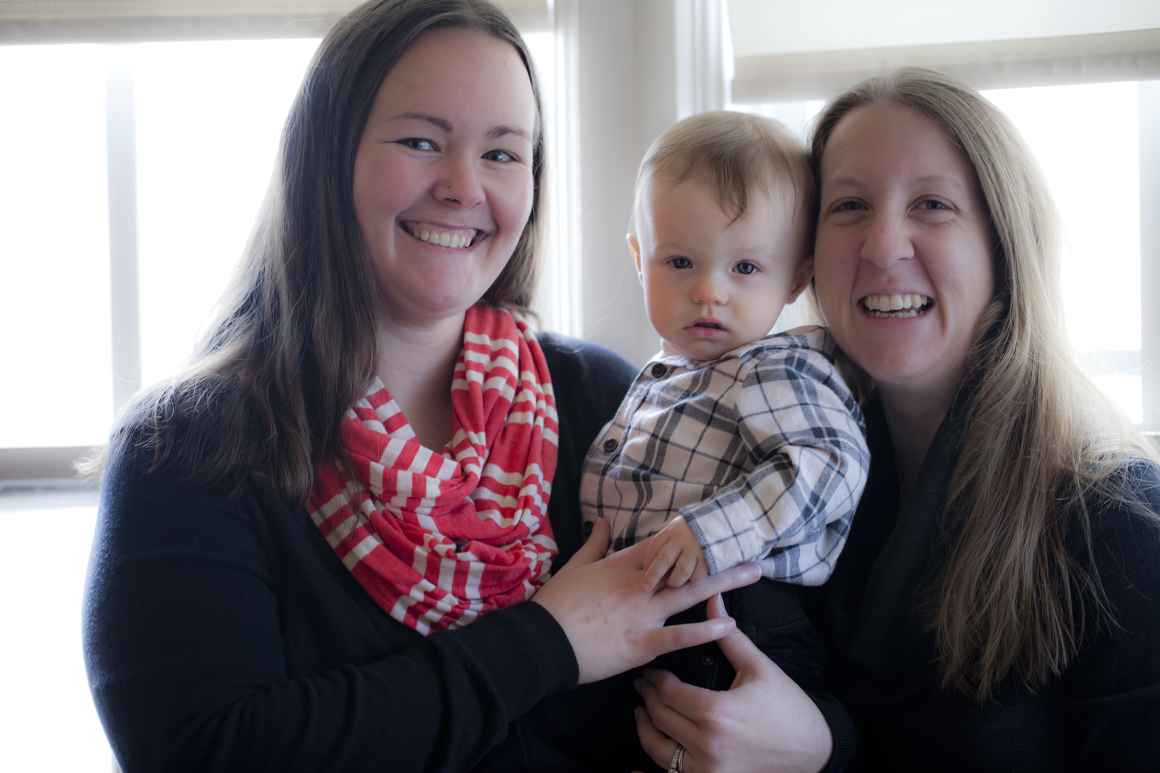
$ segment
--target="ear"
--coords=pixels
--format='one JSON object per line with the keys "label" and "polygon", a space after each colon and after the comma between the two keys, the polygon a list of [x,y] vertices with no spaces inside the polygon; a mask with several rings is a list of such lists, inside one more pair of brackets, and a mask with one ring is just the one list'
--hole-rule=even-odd
{"label": "ear", "polygon": [[787,304],[793,302],[810,283],[813,278],[813,270],[814,266],[813,255],[802,258],[794,274],[794,282],[787,300]]}
{"label": "ear", "polygon": [[643,278],[641,258],[639,241],[634,233],[630,232],[626,235],[626,240],[629,251],[633,259],[639,282],[640,280],[643,284]]}

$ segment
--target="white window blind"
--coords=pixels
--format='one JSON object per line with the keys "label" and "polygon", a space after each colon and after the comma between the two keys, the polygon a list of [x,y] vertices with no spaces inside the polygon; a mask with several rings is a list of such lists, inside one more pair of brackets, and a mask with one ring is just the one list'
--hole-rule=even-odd
{"label": "white window blind", "polygon": [[777,0],[728,0],[734,58],[733,99],[741,103],[826,98],[867,75],[907,65],[933,67],[981,88],[1154,79],[1160,76],[1160,4],[1152,0],[1108,0],[1098,4],[1083,0],[976,0],[969,4],[940,0],[919,4],[909,0],[884,0],[869,4],[847,0],[808,4]]}

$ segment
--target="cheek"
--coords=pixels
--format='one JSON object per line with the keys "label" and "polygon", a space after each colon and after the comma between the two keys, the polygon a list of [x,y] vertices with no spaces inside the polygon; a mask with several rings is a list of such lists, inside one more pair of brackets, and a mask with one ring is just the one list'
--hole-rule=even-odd
{"label": "cheek", "polygon": [[644,294],[649,318],[655,323],[664,323],[672,314],[674,310],[673,294],[673,288],[660,277],[646,275],[645,280]]}
{"label": "cheek", "polygon": [[521,174],[513,174],[509,177],[499,179],[493,188],[494,193],[492,199],[493,215],[500,226],[511,232],[515,232],[515,239],[523,231],[530,217],[534,199],[533,182],[530,169]]}

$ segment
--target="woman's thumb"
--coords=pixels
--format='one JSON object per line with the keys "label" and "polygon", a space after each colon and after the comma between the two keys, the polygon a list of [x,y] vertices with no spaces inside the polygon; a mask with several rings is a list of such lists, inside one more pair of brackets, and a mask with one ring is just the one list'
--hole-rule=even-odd
{"label": "woman's thumb", "polygon": [[750,672],[760,669],[768,660],[762,651],[739,629],[734,629],[731,633],[721,639],[717,643],[725,656],[739,675],[744,672]]}

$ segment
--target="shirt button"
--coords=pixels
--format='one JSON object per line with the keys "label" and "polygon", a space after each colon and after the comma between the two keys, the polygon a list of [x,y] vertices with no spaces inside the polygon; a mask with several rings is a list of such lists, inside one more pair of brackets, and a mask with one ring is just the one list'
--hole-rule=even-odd
{"label": "shirt button", "polygon": [[667,375],[668,371],[667,367],[661,363],[655,363],[652,367],[650,372],[653,377],[659,379],[664,377]]}
{"label": "shirt button", "polygon": [[615,451],[618,446],[618,441],[613,438],[607,438],[604,442],[602,447],[605,453],[611,453]]}

